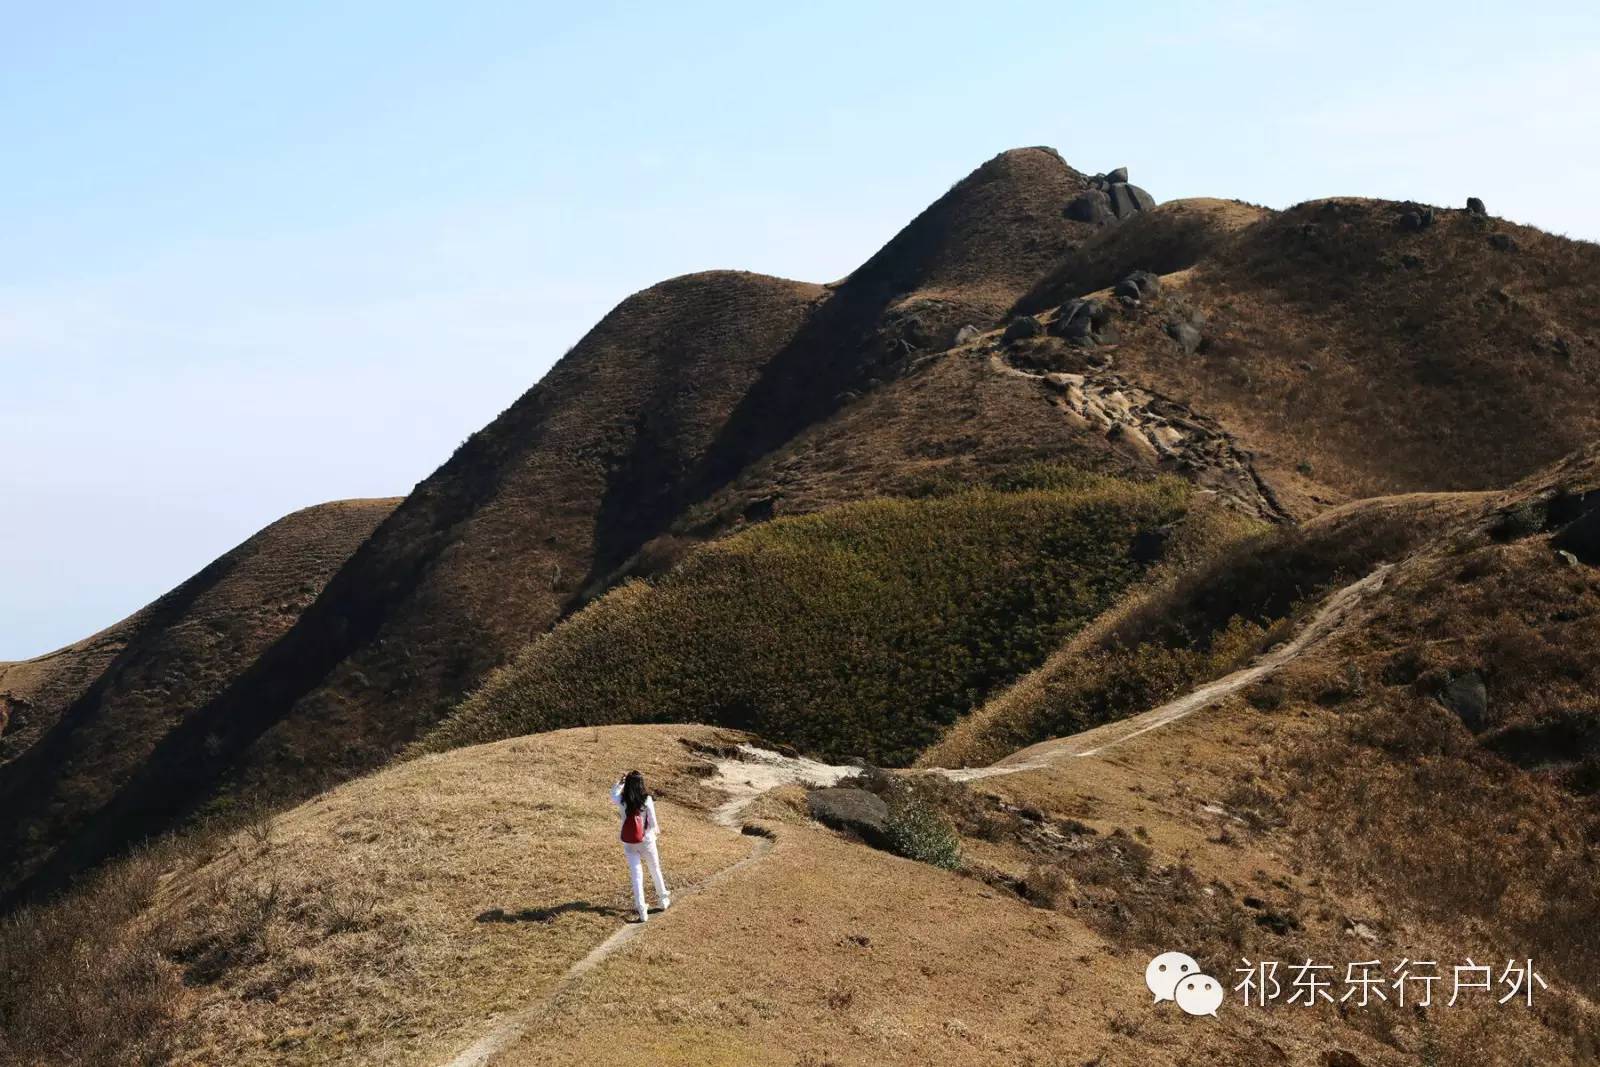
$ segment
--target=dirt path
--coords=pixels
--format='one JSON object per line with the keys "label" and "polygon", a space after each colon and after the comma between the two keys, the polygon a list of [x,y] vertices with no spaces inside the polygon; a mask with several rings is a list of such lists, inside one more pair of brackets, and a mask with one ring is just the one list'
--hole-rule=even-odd
{"label": "dirt path", "polygon": [[[788,757],[749,745],[740,745],[739,757],[714,760],[716,771],[707,783],[731,796],[729,800],[712,811],[711,820],[735,833],[745,834],[752,842],[751,851],[743,858],[692,885],[678,888],[673,894],[673,908],[650,922],[667,921],[693,898],[762,859],[772,850],[773,840],[765,834],[745,833],[741,816],[751,803],[771,789],[790,784],[824,787],[857,772],[856,767],[828,765],[802,758]],[[558,1010],[564,997],[595,967],[647,930],[648,924],[630,923],[620,927],[565,971],[554,989],[543,999],[523,1011],[497,1019],[488,1032],[448,1061],[444,1067],[489,1067],[527,1032]]]}
{"label": "dirt path", "polygon": [[[1192,715],[1283,667],[1340,625],[1368,593],[1380,588],[1391,567],[1387,564],[1329,596],[1310,621],[1289,641],[1265,654],[1250,665],[1147,712],[1071,736],[1044,742],[1019,751],[989,767],[956,769],[930,768],[925,773],[941,774],[960,782],[1048,768],[1065,759],[1091,756]],[[708,784],[729,795],[729,800],[712,811],[711,820],[733,832],[743,833],[742,815],[751,803],[770,790],[784,785],[829,786],[857,772],[855,767],[824,764],[803,758],[789,757],[750,745],[740,745],[738,757],[718,759]],[[595,967],[648,929],[647,924],[625,924],[570,967],[550,994],[524,1011],[497,1020],[488,1033],[448,1061],[443,1067],[488,1067],[531,1029],[558,1010],[564,997]],[[761,860],[774,847],[771,837],[751,833],[751,853],[694,885],[675,892],[673,909],[652,921],[666,921],[689,900]]]}
{"label": "dirt path", "polygon": [[1367,594],[1381,587],[1393,565],[1382,565],[1365,577],[1329,595],[1312,619],[1289,641],[1266,653],[1248,666],[1198,688],[1174,700],[1143,713],[1070,736],[1043,742],[1019,751],[988,767],[956,769],[930,769],[929,773],[941,774],[958,781],[969,781],[1049,767],[1066,758],[1094,756],[1134,738],[1180,720],[1269,675],[1299,657],[1304,651],[1339,626]]}

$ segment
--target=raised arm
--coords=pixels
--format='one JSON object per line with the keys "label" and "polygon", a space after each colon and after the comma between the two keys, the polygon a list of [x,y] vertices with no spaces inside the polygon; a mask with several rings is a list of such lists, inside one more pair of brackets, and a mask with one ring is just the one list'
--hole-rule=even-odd
{"label": "raised arm", "polygon": [[623,803],[622,800],[623,783],[619,780],[612,788],[610,792],[610,800],[614,806],[621,808]]}

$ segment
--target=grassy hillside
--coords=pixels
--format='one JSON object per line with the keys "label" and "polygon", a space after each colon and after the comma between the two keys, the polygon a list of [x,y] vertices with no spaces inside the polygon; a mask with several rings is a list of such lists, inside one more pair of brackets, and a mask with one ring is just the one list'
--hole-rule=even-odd
{"label": "grassy hillside", "polygon": [[[1366,883],[1443,924],[1485,923],[1548,965],[1552,976],[1592,996],[1600,995],[1600,853],[1600,713],[1593,699],[1600,683],[1600,554],[1573,561],[1559,554],[1563,533],[1587,513],[1591,539],[1600,509],[1600,460],[1592,451],[1503,497],[1392,576],[1369,623],[1280,681],[1281,715],[1316,708],[1303,737],[1268,765],[1259,785],[1262,811],[1288,820],[1315,863]],[[1452,695],[1452,682],[1470,691],[1476,681],[1483,702],[1475,708]],[[1593,1023],[1591,1053],[1600,1055],[1600,1023]],[[1345,802],[1353,788],[1369,799],[1358,806]]]}
{"label": "grassy hillside", "polygon": [[1156,560],[1163,528],[1181,519],[1191,506],[1186,486],[1168,479],[1141,484],[1087,477],[1076,487],[1012,492],[970,491],[940,498],[867,502],[771,523],[701,549],[657,582],[625,585],[539,640],[462,705],[423,745],[433,750],[585,723],[699,721],[739,727],[831,757],[855,755],[890,764],[903,764],[992,691],[1034,665],[1079,627],[1102,611]]}
{"label": "grassy hillside", "polygon": [[[1113,353],[1118,370],[1218,418],[1256,452],[1260,469],[1281,486],[1324,501],[1414,491],[1495,489],[1507,486],[1593,440],[1600,426],[1600,246],[1460,210],[1435,209],[1435,222],[1419,231],[1407,227],[1409,205],[1383,201],[1343,199],[1312,202],[1272,214],[1234,234],[1185,273],[1170,279],[1166,294],[1118,320],[1122,340]],[[1197,318],[1205,341],[1193,355],[1182,352],[1165,331],[1173,318]]]}
{"label": "grassy hillside", "polygon": [[1110,287],[1134,270],[1145,270],[1164,275],[1184,270],[1217,256],[1235,234],[1271,215],[1269,210],[1240,202],[1207,198],[1196,198],[1166,202],[1113,226],[1100,229],[1045,273],[1016,305],[1017,313],[1035,314],[1058,306],[1067,300]]}
{"label": "grassy hillside", "polygon": [[851,276],[827,288],[738,272],[714,272],[670,280],[627,299],[596,326],[547,376],[422,483],[331,583],[317,603],[243,676],[175,730],[94,821],[59,850],[34,887],[50,886],[218,798],[253,793],[295,797],[378,764],[433,723],[528,639],[608,582],[642,545],[748,465],[898,371],[910,352],[942,349],[959,324],[999,316],[1082,227],[1061,217],[1059,206],[1084,180],[1050,150],[1025,149],[998,156],[957,184]]}
{"label": "grassy hillside", "polygon": [[[398,503],[393,498],[334,502],[298,511],[272,524],[109,633],[45,658],[56,675],[93,666],[92,682],[61,692],[71,698],[59,706],[45,705],[40,691],[28,709],[38,730],[31,745],[0,767],[0,807],[8,813],[0,830],[0,889],[10,889],[59,843],[83,826],[139,769],[165,737],[236,677],[293,623],[322,590],[326,582]],[[116,648],[110,656],[103,642],[114,633]]]}
{"label": "grassy hillside", "polygon": [[[254,662],[203,674],[225,681],[129,767],[94,782],[94,817],[64,829],[31,888],[48,889],[153,832],[250,794],[295,798],[379,765],[432,727],[529,641],[629,576],[662,574],[698,543],[764,520],[950,483],[974,483],[1039,459],[1137,478],[1165,471],[1225,490],[1243,478],[1280,512],[1303,518],[1362,495],[1501,486],[1594,436],[1600,379],[1596,247],[1472,214],[1371,201],[1326,201],[1272,213],[1222,200],[1174,202],[1103,229],[1066,219],[1061,210],[1087,183],[1051,149],[1005,151],[957,183],[855,272],[826,287],[726,270],[671,279],[622,301],[542,380],[426,479]],[[1008,313],[1103,287],[1134,268],[1168,271],[1160,296],[1112,307],[1109,325],[1083,346],[1056,335],[1007,344],[998,331]],[[946,725],[1026,656],[940,649],[949,677],[915,692],[930,730]],[[87,699],[84,677],[23,664],[0,677],[15,697],[47,689]],[[851,726],[849,745],[907,754],[931,738],[901,722],[883,743]],[[767,691],[694,696],[734,702],[718,712],[728,721],[755,721],[739,700],[777,708]],[[1095,420],[1136,401],[1149,434]],[[1210,664],[1169,664],[1167,687],[1229,661],[1233,652]],[[1202,340],[1180,348],[1181,323],[1198,324]],[[19,723],[46,719],[11,700]],[[958,329],[971,323],[981,332],[952,348]],[[12,753],[39,731],[19,726]],[[1130,685],[1128,701],[1161,687]]]}
{"label": "grassy hillside", "polygon": [[1290,630],[1304,608],[1384,562],[1394,562],[1479,505],[1484,494],[1439,494],[1366,501],[1333,511],[1302,527],[1263,528],[1241,522],[1230,536],[1211,538],[1199,546],[1182,546],[1156,573],[1051,655],[1047,661],[956,724],[918,763],[929,766],[984,766],[1029,745],[1072,734],[1138,713],[1240,667]]}

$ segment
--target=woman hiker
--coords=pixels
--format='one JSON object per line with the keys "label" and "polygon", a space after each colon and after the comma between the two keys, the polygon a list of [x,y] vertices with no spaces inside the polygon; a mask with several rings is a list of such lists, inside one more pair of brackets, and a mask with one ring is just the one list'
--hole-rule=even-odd
{"label": "woman hiker", "polygon": [[641,924],[649,919],[643,883],[642,863],[648,863],[659,906],[663,911],[670,906],[670,896],[662,875],[656,842],[659,829],[652,797],[647,793],[641,773],[634,769],[621,777],[611,791],[611,802],[618,807],[622,816],[620,837],[629,868],[634,900]]}

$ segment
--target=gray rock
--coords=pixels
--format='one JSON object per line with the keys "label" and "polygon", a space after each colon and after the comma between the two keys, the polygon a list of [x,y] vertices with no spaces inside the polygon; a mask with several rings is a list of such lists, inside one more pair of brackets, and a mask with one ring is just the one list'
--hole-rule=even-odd
{"label": "gray rock", "polygon": [[954,344],[959,345],[965,344],[981,335],[981,330],[974,325],[969,324],[961,327],[955,335]]}
{"label": "gray rock", "polygon": [[1452,679],[1440,692],[1437,699],[1458,716],[1466,727],[1475,733],[1483,729],[1486,724],[1488,705],[1488,697],[1484,680],[1478,671],[1473,670]]}
{"label": "gray rock", "polygon": [[1109,321],[1110,311],[1100,300],[1078,298],[1067,302],[1060,307],[1049,331],[1054,335],[1070,340],[1088,343],[1094,340],[1094,331]]}
{"label": "gray rock", "polygon": [[1199,330],[1189,323],[1180,321],[1167,324],[1166,331],[1185,354],[1192,355],[1197,351],[1203,339]]}
{"label": "gray rock", "polygon": [[889,815],[887,804],[878,796],[866,790],[852,787],[834,787],[810,791],[807,795],[807,807],[811,817],[830,827],[856,834],[870,843],[877,844],[883,842]]}
{"label": "gray rock", "polygon": [[1159,278],[1150,271],[1133,271],[1121,280],[1114,289],[1114,295],[1126,304],[1137,304],[1150,299],[1159,294],[1161,288]]}
{"label": "gray rock", "polygon": [[1591,507],[1587,512],[1559,531],[1551,541],[1556,550],[1568,553],[1583,563],[1593,566],[1600,565],[1600,507]]}
{"label": "gray rock", "polygon": [[1018,340],[1040,336],[1044,331],[1042,325],[1036,317],[1028,315],[1023,315],[1013,320],[1006,328],[1002,336],[1002,341],[1008,343]]}
{"label": "gray rock", "polygon": [[1466,203],[1466,210],[1471,213],[1476,215],[1483,216],[1487,215],[1486,207],[1483,201],[1476,197],[1468,197]]}
{"label": "gray rock", "polygon": [[1108,194],[1100,189],[1089,189],[1078,196],[1067,205],[1064,212],[1067,218],[1077,221],[1099,225],[1111,223],[1116,219]]}
{"label": "gray rock", "polygon": [[1435,214],[1432,208],[1424,205],[1409,204],[1399,217],[1398,224],[1401,229],[1408,232],[1419,232],[1432,226],[1435,221]]}
{"label": "gray rock", "polygon": [[1119,167],[1103,175],[1108,184],[1127,183],[1129,179],[1128,171],[1126,167]]}
{"label": "gray rock", "polygon": [[1108,191],[1112,213],[1119,219],[1125,219],[1141,211],[1148,210],[1155,206],[1154,200],[1146,191],[1125,182],[1111,184]]}

